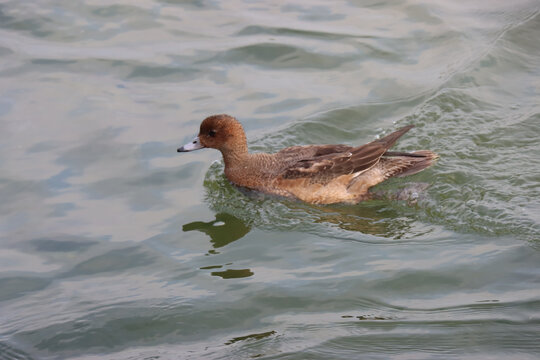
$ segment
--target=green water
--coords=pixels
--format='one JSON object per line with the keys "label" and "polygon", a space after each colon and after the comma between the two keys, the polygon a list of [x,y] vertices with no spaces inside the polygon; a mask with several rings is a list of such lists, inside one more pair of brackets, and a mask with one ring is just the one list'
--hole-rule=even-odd
{"label": "green water", "polygon": [[[126,0],[38,1],[0,1],[0,359],[537,359],[540,353],[540,20],[538,1],[291,1],[287,2]],[[362,144],[407,124],[417,125],[396,145],[395,150],[431,149],[442,156],[435,166],[412,177],[390,180],[376,189],[388,195],[423,182],[431,185],[412,203],[385,198],[356,205],[317,206],[238,190],[224,178],[220,154],[212,149],[177,155],[176,148],[193,138],[203,117],[228,112],[244,124],[252,151],[275,151],[286,146],[314,143]]]}

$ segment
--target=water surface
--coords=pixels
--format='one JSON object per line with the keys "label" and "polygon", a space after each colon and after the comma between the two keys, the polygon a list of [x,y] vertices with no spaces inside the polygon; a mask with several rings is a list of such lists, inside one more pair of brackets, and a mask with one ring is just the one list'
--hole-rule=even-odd
{"label": "water surface", "polygon": [[[458,359],[536,359],[540,351],[540,141],[540,9],[537,2],[359,1],[312,2],[116,0],[7,1],[0,5],[0,358],[11,359]],[[219,152],[207,150],[177,155],[176,148],[196,135],[201,119],[216,112],[234,114],[244,125],[253,151],[274,151],[286,146],[315,143],[363,144],[409,123],[417,125],[395,147],[400,150],[431,149],[442,156],[436,166],[409,178],[394,179],[377,188],[387,195],[416,183],[432,184],[414,203],[385,198],[356,205],[317,206],[240,191],[224,179]]]}

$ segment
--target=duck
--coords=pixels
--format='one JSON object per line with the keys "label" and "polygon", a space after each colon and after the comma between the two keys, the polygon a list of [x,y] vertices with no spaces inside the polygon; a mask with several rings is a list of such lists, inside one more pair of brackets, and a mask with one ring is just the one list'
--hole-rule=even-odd
{"label": "duck", "polygon": [[247,140],[244,129],[240,122],[232,116],[224,114],[208,116],[201,123],[198,135],[195,139],[177,149],[177,152],[188,152],[205,148],[212,148],[220,151],[225,165],[224,172],[227,179],[236,186],[265,193],[291,198],[314,204],[331,204],[340,203],[355,204],[372,198],[370,188],[392,177],[401,177],[415,174],[431,166],[439,156],[430,150],[421,150],[410,152],[393,152],[389,151],[399,138],[415,126],[407,125],[381,138],[360,146],[351,146],[342,144],[308,145],[287,147],[275,153],[252,153],[248,151]]}

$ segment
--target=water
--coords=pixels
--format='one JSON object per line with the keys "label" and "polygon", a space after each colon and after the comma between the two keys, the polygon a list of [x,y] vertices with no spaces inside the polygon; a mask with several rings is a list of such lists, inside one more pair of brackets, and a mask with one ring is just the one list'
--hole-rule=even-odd
{"label": "water", "polygon": [[[540,101],[540,7],[537,2],[362,1],[309,2],[217,1],[26,1],[1,1],[0,7],[0,359],[252,359],[537,359],[540,352]],[[244,123],[252,151],[273,151],[289,145],[316,143],[362,144],[410,122],[417,126],[398,143],[397,150],[430,149],[442,155],[436,166],[412,177],[391,180],[377,189],[390,194],[415,182],[432,184],[414,203],[384,199],[353,206],[317,206],[240,191],[224,180],[219,153],[210,149],[181,155],[175,149],[195,136],[201,119],[213,113],[231,113]]]}

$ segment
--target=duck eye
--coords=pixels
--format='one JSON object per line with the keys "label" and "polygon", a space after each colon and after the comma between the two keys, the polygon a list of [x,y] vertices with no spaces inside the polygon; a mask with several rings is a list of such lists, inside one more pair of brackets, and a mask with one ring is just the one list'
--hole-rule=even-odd
{"label": "duck eye", "polygon": [[208,134],[210,137],[214,137],[216,135],[216,131],[214,130],[210,130],[208,133]]}

